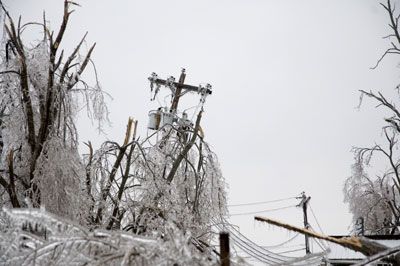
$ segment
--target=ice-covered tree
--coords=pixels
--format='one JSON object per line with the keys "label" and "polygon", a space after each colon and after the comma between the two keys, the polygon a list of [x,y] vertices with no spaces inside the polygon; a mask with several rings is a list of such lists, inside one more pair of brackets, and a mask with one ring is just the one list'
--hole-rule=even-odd
{"label": "ice-covered tree", "polygon": [[[71,218],[84,217],[85,208],[77,208],[82,202],[86,202],[87,193],[83,178],[85,171],[77,150],[78,144],[75,122],[77,112],[79,108],[79,98],[83,100],[93,118],[101,122],[105,120],[107,112],[105,108],[103,93],[98,83],[91,87],[80,78],[91,62],[91,56],[95,45],[91,46],[87,53],[81,55],[81,47],[85,40],[86,34],[68,56],[62,48],[62,43],[72,12],[71,7],[77,3],[65,0],[62,21],[57,31],[51,30],[44,16],[43,22],[22,22],[20,17],[16,23],[0,0],[0,6],[5,17],[3,25],[5,33],[1,44],[0,57],[0,174],[1,206],[18,207],[30,205],[34,207],[44,206],[50,211],[59,215]],[[43,38],[33,42],[24,42],[23,31],[30,27],[34,27],[43,33]]]}
{"label": "ice-covered tree", "polygon": [[[345,202],[349,203],[350,210],[353,215],[354,222],[360,218],[364,218],[364,230],[366,234],[398,234],[400,223],[400,156],[399,152],[400,122],[400,112],[396,106],[396,99],[388,99],[380,92],[365,91],[361,89],[361,102],[363,97],[367,97],[377,102],[379,107],[383,108],[390,113],[390,117],[384,119],[386,123],[382,129],[383,133],[383,141],[371,147],[353,149],[355,161],[352,167],[352,175],[346,180],[344,188]],[[390,48],[388,48],[377,62],[376,67],[380,64],[385,57],[392,54],[400,54],[400,40],[399,23],[400,15],[396,11],[393,2],[389,0],[385,4],[381,4],[388,14],[390,30],[390,34],[386,37],[390,42]],[[398,92],[399,84],[396,88]]]}
{"label": "ice-covered tree", "polygon": [[[105,142],[99,150],[92,152],[92,146],[88,144],[90,152],[86,157],[87,165],[87,174],[91,183],[96,185],[92,186],[91,197],[95,205],[91,209],[93,225],[110,229],[115,228],[128,230],[138,234],[163,234],[164,224],[172,222],[181,230],[191,232],[195,238],[199,238],[206,242],[210,241],[212,237],[211,226],[227,214],[226,206],[225,183],[220,170],[217,158],[205,141],[199,130],[202,111],[197,116],[196,125],[190,129],[183,130],[168,124],[158,132],[164,136],[155,144],[150,144],[151,135],[140,141],[136,136],[136,122],[129,120],[124,142],[120,144],[113,142]],[[186,134],[187,138],[183,139],[182,135]]]}
{"label": "ice-covered tree", "polygon": [[[88,153],[80,157],[78,151],[78,134],[75,122],[76,116],[82,105],[86,106],[89,116],[100,123],[107,121],[107,111],[104,101],[104,94],[97,81],[91,87],[81,77],[90,64],[94,45],[86,53],[80,54],[81,46],[85,42],[86,34],[68,57],[62,49],[62,42],[75,2],[65,0],[63,17],[59,30],[53,33],[44,17],[43,22],[16,23],[0,1],[5,20],[5,33],[0,52],[0,204],[4,211],[0,213],[0,264],[7,263],[18,265],[22,262],[37,261],[45,263],[70,263],[72,259],[77,264],[120,263],[175,264],[212,264],[216,262],[209,255],[201,256],[199,251],[207,254],[210,242],[214,235],[213,224],[221,220],[227,211],[226,206],[225,184],[216,156],[204,139],[200,125],[203,109],[197,115],[195,125],[180,127],[171,124],[163,126],[155,133],[162,137],[154,142],[154,134],[141,139],[137,135],[137,121],[129,119],[123,142],[106,141],[97,149],[87,142]],[[25,43],[22,34],[27,27],[36,27],[43,32],[43,38],[32,43]],[[136,235],[152,238],[142,245]],[[120,230],[130,231],[123,234]]]}

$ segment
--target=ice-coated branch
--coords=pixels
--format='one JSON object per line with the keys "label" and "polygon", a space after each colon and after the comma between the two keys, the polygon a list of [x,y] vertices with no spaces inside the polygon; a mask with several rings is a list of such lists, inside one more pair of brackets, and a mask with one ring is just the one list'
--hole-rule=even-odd
{"label": "ice-coated branch", "polygon": [[201,118],[202,118],[202,111],[201,110],[197,116],[196,122],[193,134],[190,140],[186,145],[182,151],[178,156],[174,162],[172,168],[169,173],[166,179],[168,183],[171,183],[181,162],[183,159],[187,154],[192,147],[196,140],[199,131]]}
{"label": "ice-coated branch", "polygon": [[400,43],[399,22],[400,15],[395,16],[395,8],[392,4],[391,0],[387,0],[387,1],[386,5],[382,3],[379,4],[387,11],[387,12],[389,16],[390,22],[389,26],[392,32],[393,33],[391,33],[384,37],[384,39],[389,39],[393,37],[394,37],[397,44],[395,44],[392,40],[391,43],[390,43],[392,47],[388,48],[378,60],[374,66],[373,65],[372,69],[376,69],[384,58],[388,55],[391,54],[400,54],[400,50],[398,46]]}

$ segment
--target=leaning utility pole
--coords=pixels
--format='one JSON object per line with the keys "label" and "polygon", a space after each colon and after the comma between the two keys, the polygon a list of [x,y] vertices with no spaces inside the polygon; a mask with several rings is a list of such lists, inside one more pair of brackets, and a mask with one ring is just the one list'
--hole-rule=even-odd
{"label": "leaning utility pole", "polygon": [[[308,230],[310,226],[309,226],[307,214],[307,207],[308,203],[311,198],[312,197],[307,197],[303,191],[301,197],[297,197],[302,200],[301,201],[297,206],[298,207],[302,207],[303,211],[304,223],[304,228]],[[309,240],[309,236],[307,235],[305,235],[305,244],[306,254],[312,253],[310,251]]]}

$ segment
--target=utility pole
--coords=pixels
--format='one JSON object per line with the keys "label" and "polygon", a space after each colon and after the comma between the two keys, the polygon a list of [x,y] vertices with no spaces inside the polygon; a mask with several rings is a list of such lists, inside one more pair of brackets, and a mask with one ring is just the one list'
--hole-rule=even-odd
{"label": "utility pole", "polygon": [[205,87],[201,86],[196,86],[185,84],[184,83],[186,76],[186,72],[183,67],[180,75],[179,82],[175,82],[175,78],[171,77],[167,79],[162,79],[157,76],[154,72],[149,79],[151,83],[151,88],[154,84],[157,86],[156,91],[161,86],[169,87],[171,89],[173,96],[172,102],[170,110],[172,112],[176,112],[177,110],[180,98],[185,92],[184,91],[198,92],[202,94],[202,96],[207,94],[210,95],[212,94],[211,85],[207,84]]}
{"label": "utility pole", "polygon": [[184,83],[186,75],[184,67],[181,72],[181,74],[179,80],[179,86],[176,87],[176,91],[172,102],[171,108],[171,112],[173,112],[177,110],[178,105],[179,101],[182,91],[182,85],[184,85]]}
{"label": "utility pole", "polygon": [[[304,227],[305,229],[309,229],[310,226],[309,226],[307,214],[307,207],[308,203],[311,198],[312,197],[307,197],[304,192],[303,191],[301,197],[299,197],[297,198],[302,200],[301,201],[297,206],[298,207],[302,207],[303,211],[304,223]],[[310,252],[309,239],[308,235],[305,235],[305,244],[306,254],[309,254]]]}

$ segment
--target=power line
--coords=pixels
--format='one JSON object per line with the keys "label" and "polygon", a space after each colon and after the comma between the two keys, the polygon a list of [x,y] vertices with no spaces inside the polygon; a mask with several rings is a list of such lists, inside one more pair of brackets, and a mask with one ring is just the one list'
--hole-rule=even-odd
{"label": "power line", "polygon": [[[247,246],[242,244],[234,235],[229,232],[229,230],[224,230],[227,231],[230,233],[230,237],[232,240],[240,249],[251,257],[265,263],[270,263],[275,264],[276,262],[262,256],[262,254],[260,254],[251,249]],[[215,225],[221,230],[222,230],[222,227],[219,225]]]}
{"label": "power line", "polygon": [[254,258],[265,263],[279,264],[287,261],[293,259],[293,257],[289,257],[277,254],[262,248],[242,234],[234,227],[230,223],[224,220],[220,222],[222,223],[217,223],[216,224],[214,220],[215,225],[221,230],[225,230],[225,231],[229,232],[232,237],[232,239],[239,247],[243,251]]}
{"label": "power line", "polygon": [[321,233],[324,234],[324,233],[319,223],[317,217],[316,219],[316,215],[315,215],[313,210],[310,204],[309,203],[310,209],[314,219],[316,222]]}
{"label": "power line", "polygon": [[[318,244],[317,245],[322,249],[320,250],[326,251],[327,249],[327,248],[323,242],[321,241],[318,240],[320,239],[313,238],[314,242]],[[310,228],[314,231],[315,231],[311,225]]]}
{"label": "power line", "polygon": [[[253,258],[258,260],[264,263],[273,264],[278,264],[284,262],[285,260],[277,258],[275,258],[270,254],[266,254],[257,249],[253,246],[250,245],[243,240],[240,236],[236,235],[233,231],[226,228],[224,229],[229,232],[231,238],[236,245],[244,252]],[[215,225],[221,229],[222,229],[221,225]]]}
{"label": "power line", "polygon": [[292,253],[293,252],[305,250],[305,247],[301,248],[300,248],[292,250],[285,251],[277,253],[277,254],[281,254]]}
{"label": "power line", "polygon": [[262,262],[272,264],[277,264],[283,262],[278,260],[277,260],[262,253],[258,252],[256,251],[258,250],[253,249],[249,246],[245,244],[243,244],[242,240],[234,235],[234,234],[230,232],[230,236],[235,244],[239,246],[241,249],[243,251],[252,257]]}
{"label": "power line", "polygon": [[[313,217],[321,233],[325,235],[324,230],[323,232],[322,228],[319,223],[318,219],[317,219],[315,214],[310,204],[309,205],[310,209]],[[319,240],[315,239],[315,242],[319,245],[322,250],[326,250],[327,248],[327,247],[324,242]],[[323,247],[320,246],[322,245]]]}
{"label": "power line", "polygon": [[250,244],[255,249],[261,250],[261,252],[267,254],[265,255],[275,256],[277,260],[285,261],[289,259],[293,259],[293,257],[291,257],[279,255],[275,253],[268,250],[264,249],[248,238],[244,235],[237,229],[225,220],[225,225],[229,225],[233,230],[227,229],[228,231],[233,233],[234,235],[233,231],[235,231],[237,235],[239,235],[241,239],[245,239],[242,241],[245,241],[250,247]]}
{"label": "power line", "polygon": [[243,206],[258,205],[271,203],[280,202],[292,199],[296,199],[296,197],[288,197],[290,198],[285,198],[274,200],[266,201],[254,202],[248,203],[244,203],[238,204],[228,205],[228,207],[234,207]]}
{"label": "power line", "polygon": [[220,223],[213,219],[214,225],[220,230],[226,231],[231,235],[232,241],[236,244],[239,249],[247,254],[251,257],[268,265],[290,265],[295,264],[299,266],[304,266],[319,265],[320,260],[324,253],[310,254],[304,257],[291,257],[272,252],[261,247],[249,239],[234,227],[227,221],[221,217]]}
{"label": "power line", "polygon": [[297,237],[301,234],[300,233],[296,233],[294,236],[287,240],[279,244],[270,246],[262,246],[262,248],[266,249],[270,249],[282,247],[284,245],[292,241]]}
{"label": "power line", "polygon": [[272,209],[264,210],[260,211],[248,212],[240,213],[230,214],[230,216],[234,216],[247,215],[251,215],[261,213],[276,211],[281,210],[292,208],[297,206],[296,205],[292,205],[290,206],[283,207]]}

